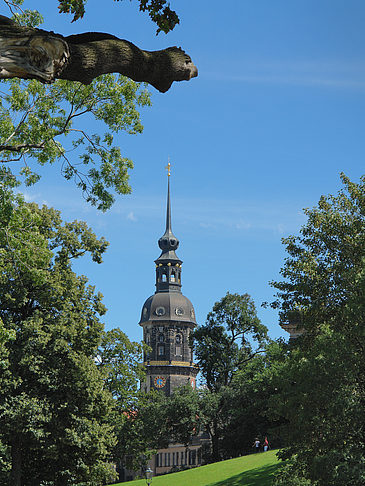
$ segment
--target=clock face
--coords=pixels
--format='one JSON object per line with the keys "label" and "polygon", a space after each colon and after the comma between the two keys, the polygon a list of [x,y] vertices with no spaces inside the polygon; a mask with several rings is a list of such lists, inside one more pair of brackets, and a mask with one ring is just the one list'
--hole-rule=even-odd
{"label": "clock face", "polygon": [[162,388],[164,387],[166,383],[166,379],[164,377],[158,376],[154,379],[154,384],[156,388]]}

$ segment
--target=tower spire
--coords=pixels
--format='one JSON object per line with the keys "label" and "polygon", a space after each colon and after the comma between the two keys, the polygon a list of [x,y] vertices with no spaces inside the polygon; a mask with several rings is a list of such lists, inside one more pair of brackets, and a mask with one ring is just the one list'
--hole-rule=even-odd
{"label": "tower spire", "polygon": [[171,169],[171,165],[169,160],[166,168],[168,172],[167,177],[168,175],[168,184],[167,203],[166,223],[166,233],[171,233],[172,235],[171,222],[171,212],[170,193],[170,183]]}
{"label": "tower spire", "polygon": [[171,165],[169,160],[166,167],[168,180],[166,215],[166,227],[165,232],[162,237],[158,240],[158,245],[162,251],[161,254],[157,260],[155,260],[156,266],[156,292],[180,291],[181,285],[181,267],[182,261],[177,256],[175,252],[179,245],[179,240],[173,235],[171,224],[171,206],[170,187]]}

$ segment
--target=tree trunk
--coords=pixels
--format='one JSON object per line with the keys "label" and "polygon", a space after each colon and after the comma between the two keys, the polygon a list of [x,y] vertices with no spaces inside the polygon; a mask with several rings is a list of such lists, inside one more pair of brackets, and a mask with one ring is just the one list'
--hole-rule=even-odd
{"label": "tree trunk", "polygon": [[130,42],[105,33],[86,33],[64,37],[60,34],[18,25],[6,17],[0,15],[0,79],[17,77],[25,79],[36,79],[44,83],[50,83],[57,79],[64,79],[89,84],[99,75],[107,73],[119,73],[128,77],[135,81],[147,82],[161,92],[166,92],[174,81],[190,80],[198,74],[196,66],[192,63],[191,59],[181,48],[173,47],[158,51],[143,51]]}
{"label": "tree trunk", "polygon": [[212,447],[212,456],[213,462],[217,462],[220,461],[219,446],[219,437],[217,428],[217,422],[213,420],[212,435],[211,433]]}
{"label": "tree trunk", "polygon": [[10,484],[13,486],[21,486],[22,459],[22,456],[20,444],[18,440],[14,440],[11,446],[11,450],[12,466],[10,476]]}

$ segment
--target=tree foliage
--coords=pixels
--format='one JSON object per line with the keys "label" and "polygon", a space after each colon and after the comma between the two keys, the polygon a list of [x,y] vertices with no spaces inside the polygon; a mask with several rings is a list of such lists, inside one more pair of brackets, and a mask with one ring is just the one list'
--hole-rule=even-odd
{"label": "tree foliage", "polygon": [[284,420],[281,426],[281,433],[287,448],[281,452],[281,458],[291,459],[291,463],[282,475],[280,484],[293,484],[288,479],[294,467],[297,471],[295,476],[306,480],[315,485],[328,486],[339,484],[360,485],[364,483],[365,475],[364,452],[364,391],[363,387],[364,369],[361,363],[362,357],[342,334],[327,328],[312,340],[310,347],[293,349],[287,361],[278,369],[273,381],[279,392],[271,397],[270,404],[271,413],[280,420]]}
{"label": "tree foliage", "polygon": [[[112,458],[118,469],[122,466],[127,466],[137,470],[145,464],[144,457],[150,452],[148,433],[144,432],[139,421],[135,422],[141,399],[141,395],[139,391],[140,383],[145,378],[145,371],[141,363],[143,359],[143,352],[145,345],[130,341],[124,332],[119,329],[113,329],[105,333],[104,331],[96,359],[98,366],[102,371],[105,377],[105,386],[113,396],[113,410],[110,416],[109,421],[116,439],[111,454]],[[156,431],[153,432],[152,441],[156,436]]]}
{"label": "tree foliage", "polygon": [[2,371],[0,375],[0,441],[4,464],[1,483],[13,486],[37,486],[46,482],[51,485],[99,485],[111,479],[113,475],[109,462],[115,439],[109,420],[113,405],[112,396],[104,387],[104,374],[95,361],[103,330],[99,317],[106,312],[100,296],[87,282],[86,277],[76,275],[72,270],[72,261],[87,253],[99,263],[108,244],[104,239],[100,239],[82,222],[63,223],[57,210],[25,203],[20,196],[15,196],[1,186],[0,233],[0,315],[5,329],[15,336],[6,342],[1,350]]}
{"label": "tree foliage", "polygon": [[101,343],[98,350],[97,361],[98,365],[103,371],[106,376],[105,385],[112,394],[115,402],[115,407],[118,413],[125,411],[134,406],[141,382],[145,377],[145,370],[141,364],[143,360],[143,351],[146,345],[135,342],[131,342],[126,335],[121,329],[117,328],[103,333]]}
{"label": "tree foliage", "polygon": [[235,374],[231,384],[225,391],[226,395],[222,411],[224,426],[220,447],[224,458],[235,457],[253,452],[252,445],[256,436],[262,441],[268,435],[271,449],[283,446],[280,435],[280,420],[277,416],[272,414],[269,405],[272,395],[276,393],[272,380],[272,375],[283,360],[283,344],[279,341],[271,341],[265,348],[265,353],[257,355]]}
{"label": "tree foliage", "polygon": [[[139,4],[139,10],[142,12],[147,12],[152,21],[158,26],[157,33],[161,31],[167,33],[172,30],[179,22],[179,18],[175,11],[170,9],[170,2],[167,0],[137,0]],[[59,11],[62,13],[69,13],[73,15],[73,22],[84,16],[85,12],[85,5],[88,0],[58,0],[59,6]],[[117,2],[122,0],[113,0]]]}
{"label": "tree foliage", "polygon": [[[128,194],[131,190],[129,183],[129,170],[133,168],[133,162],[127,157],[123,156],[121,149],[115,142],[114,136],[122,131],[131,134],[141,134],[143,130],[138,109],[151,105],[149,93],[143,86],[121,75],[106,74],[99,77],[86,86],[78,82],[58,80],[53,85],[45,85],[35,80],[27,81],[16,78],[9,80],[0,80],[3,88],[0,92],[0,177],[11,177],[30,186],[41,178],[36,165],[57,164],[60,172],[66,180],[72,180],[81,190],[87,202],[104,211],[112,206],[114,199],[113,192],[120,194]],[[6,2],[12,10],[14,19],[21,25],[36,26],[43,22],[42,16],[36,11],[19,9],[24,0]],[[63,2],[65,8],[67,3],[77,9],[85,2]]]}
{"label": "tree foliage", "polygon": [[322,196],[317,207],[304,211],[308,218],[307,224],[302,227],[299,236],[291,236],[283,240],[288,256],[281,271],[284,280],[271,283],[278,291],[277,295],[278,299],[273,305],[279,308],[281,323],[295,323],[309,333],[315,334],[323,324],[329,324],[334,328],[351,334],[356,323],[346,323],[345,314],[349,313],[349,302],[357,299],[360,291],[359,278],[362,273],[365,254],[365,241],[363,208],[364,202],[365,178],[362,176],[360,184],[352,183],[343,173],[341,177],[345,188],[336,196]]}
{"label": "tree foliage", "polygon": [[[282,322],[296,322],[305,332],[291,347],[291,351],[282,366],[277,369],[274,379],[278,393],[272,397],[272,411],[287,423],[282,428],[288,447],[282,452],[282,457],[291,459],[291,468],[283,477],[280,484],[311,484],[325,486],[340,484],[362,485],[365,481],[364,442],[365,366],[364,362],[365,338],[364,330],[365,308],[365,177],[355,184],[342,174],[344,188],[335,196],[322,196],[317,206],[306,211],[308,221],[297,237],[291,237],[284,240],[289,255],[282,270],[285,280],[273,284],[278,291],[278,299],[274,305],[280,308]],[[296,469],[295,482],[289,482],[292,469]]]}
{"label": "tree foliage", "polygon": [[231,382],[235,372],[258,353],[262,352],[267,338],[267,329],[258,319],[254,303],[248,294],[231,294],[227,292],[226,296],[214,304],[213,309],[208,315],[205,325],[199,326],[192,335],[194,350],[197,361],[204,383],[208,389],[214,392],[219,391],[221,387],[228,386]]}
{"label": "tree foliage", "polygon": [[[167,0],[137,0],[140,12],[147,12],[150,18],[158,27],[157,34],[162,31],[166,33],[174,29],[177,24],[179,24],[179,18],[176,12],[170,8],[170,2]],[[73,15],[72,22],[77,21],[85,15],[87,0],[57,0],[59,12]],[[18,18],[18,20],[34,15],[35,11],[28,10],[23,10],[21,6],[25,0],[3,0],[10,10],[13,15]],[[123,0],[113,0],[118,2]]]}
{"label": "tree foliage", "polygon": [[190,386],[176,388],[171,396],[166,396],[162,391],[140,392],[133,408],[131,407],[119,416],[117,429],[118,443],[116,450],[116,456],[121,461],[120,465],[137,470],[146,466],[148,458],[158,449],[167,447],[170,442],[180,443],[188,445],[192,436],[198,434],[200,425],[199,412],[199,400],[198,393],[192,390]]}
{"label": "tree foliage", "polygon": [[214,304],[213,309],[208,315],[205,325],[199,326],[192,335],[194,350],[197,361],[206,390],[201,393],[201,418],[212,439],[212,461],[218,461],[223,457],[222,440],[225,435],[229,421],[231,397],[230,387],[237,372],[244,369],[258,354],[264,351],[267,340],[267,328],[260,321],[257,316],[254,302],[248,294],[232,294],[228,292],[222,299]]}
{"label": "tree foliage", "polygon": [[[106,210],[111,206],[114,200],[112,190],[119,194],[125,194],[130,192],[128,171],[133,167],[132,161],[122,155],[121,150],[114,142],[114,134],[123,131],[132,134],[141,133],[143,129],[137,108],[151,104],[147,92],[136,83],[121,76],[117,77],[110,74],[97,79],[87,86],[77,83],[60,80],[51,85],[44,85],[37,81],[24,81],[17,79],[2,82],[8,86],[8,91],[0,93],[0,168],[0,174],[13,177],[30,185],[38,181],[40,177],[35,165],[57,164],[64,178],[68,180],[73,180],[82,191],[86,200],[99,209]],[[93,120],[97,123],[98,131],[85,127],[85,119]],[[100,135],[100,129],[103,124],[109,130]]]}

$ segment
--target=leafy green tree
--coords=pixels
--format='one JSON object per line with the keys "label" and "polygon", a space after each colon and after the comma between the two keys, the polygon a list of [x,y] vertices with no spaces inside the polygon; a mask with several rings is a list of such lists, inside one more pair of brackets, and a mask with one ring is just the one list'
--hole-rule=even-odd
{"label": "leafy green tree", "polygon": [[[113,397],[113,411],[110,417],[110,423],[116,438],[112,453],[113,460],[117,466],[118,470],[126,466],[136,470],[145,465],[144,457],[148,455],[151,449],[147,432],[143,430],[144,425],[139,418],[136,422],[141,395],[139,391],[140,385],[146,375],[142,364],[145,345],[130,341],[124,332],[119,329],[114,329],[103,334],[97,357],[97,364],[105,376],[105,386],[111,393]],[[150,440],[154,441],[156,436],[155,429]]]}
{"label": "leafy green tree", "polygon": [[317,207],[304,210],[309,220],[302,228],[299,236],[292,236],[283,239],[288,256],[281,271],[284,280],[271,283],[277,290],[277,300],[272,306],[279,308],[281,323],[295,323],[309,333],[316,334],[323,324],[330,324],[332,328],[343,331],[350,336],[358,324],[350,322],[347,329],[342,313],[348,313],[349,300],[353,301],[361,291],[359,280],[362,273],[365,251],[363,228],[364,228],[363,203],[365,183],[364,176],[359,184],[353,183],[342,173],[341,178],[345,188],[336,196],[321,196]]}
{"label": "leafy green tree", "polygon": [[130,341],[125,333],[119,329],[113,329],[103,333],[101,343],[98,350],[97,363],[106,376],[105,382],[106,386],[113,396],[118,412],[127,411],[130,407],[134,407],[140,386],[145,376],[145,370],[141,364],[143,360],[143,352],[146,345],[139,343]]}
{"label": "leafy green tree", "polygon": [[[4,346],[6,342],[7,342],[15,337],[15,333],[5,328],[1,319],[0,320],[0,356],[4,354],[5,348]],[[1,367],[2,363],[0,360],[0,365]]]}
{"label": "leafy green tree", "polygon": [[168,435],[173,443],[181,443],[188,446],[193,436],[197,435],[200,431],[201,427],[200,410],[199,395],[197,391],[192,389],[190,385],[185,385],[174,389],[173,393],[170,397],[166,397],[165,412],[165,419],[168,429]]}
{"label": "leafy green tree", "polygon": [[[8,363],[8,353],[7,349],[5,345],[9,340],[15,338],[15,333],[5,328],[1,319],[0,320],[0,376],[7,369]],[[11,465],[9,458],[7,447],[3,444],[0,437],[0,484],[5,484],[7,476],[9,473]],[[1,378],[0,381],[1,384]]]}
{"label": "leafy green tree", "polygon": [[278,392],[271,399],[271,414],[285,420],[280,428],[287,448],[281,452],[280,458],[292,460],[287,470],[283,473],[280,484],[293,484],[287,479],[293,469],[297,470],[296,475],[316,485],[327,486],[339,484],[360,485],[364,483],[365,469],[363,460],[364,442],[364,425],[363,421],[364,407],[364,395],[362,389],[363,370],[359,362],[361,358],[343,335],[327,328],[312,340],[310,348],[294,348],[285,364],[277,370],[279,374],[273,376]]}
{"label": "leafy green tree", "polygon": [[116,426],[117,444],[114,451],[118,469],[128,468],[137,471],[145,466],[152,453],[160,447],[167,446],[168,442],[166,430],[165,413],[164,407],[165,401],[161,393],[155,392],[148,393],[140,392],[133,406],[124,411],[118,416]]}
{"label": "leafy green tree", "polygon": [[225,397],[222,412],[225,422],[220,445],[223,457],[228,458],[253,452],[252,446],[256,436],[262,441],[268,435],[271,449],[281,447],[280,427],[281,423],[280,419],[273,415],[269,407],[271,396],[276,393],[275,387],[272,380],[272,376],[284,360],[285,354],[282,342],[273,341],[265,347],[265,353],[257,355],[235,374],[230,386],[225,389]]}
{"label": "leafy green tree", "polygon": [[[114,200],[110,187],[118,194],[126,194],[130,192],[128,171],[133,167],[132,161],[122,155],[120,148],[114,143],[114,134],[123,131],[132,134],[141,133],[143,129],[137,109],[150,104],[149,94],[137,84],[121,76],[105,75],[86,86],[65,81],[58,81],[52,85],[43,85],[37,81],[28,82],[15,79],[8,82],[9,91],[0,93],[0,163],[0,175],[5,173],[5,169],[28,186],[38,181],[40,177],[35,165],[57,164],[64,178],[75,182],[82,191],[86,200],[102,210],[108,209]],[[98,134],[84,128],[84,121],[89,115],[96,121]]]}
{"label": "leafy green tree", "polygon": [[290,471],[296,469],[295,481],[322,486],[331,486],[337,484],[361,485],[365,482],[364,443],[365,364],[364,360],[365,338],[364,329],[365,307],[365,177],[355,184],[342,174],[344,188],[335,196],[322,196],[317,206],[306,211],[308,221],[297,237],[290,237],[284,240],[289,255],[282,270],[284,281],[272,283],[278,291],[278,300],[273,304],[280,309],[281,322],[295,322],[305,333],[290,346],[291,350],[285,361],[273,376],[278,393],[272,396],[272,412],[287,423],[281,427],[288,447],[282,452],[282,457],[291,459],[290,469],[281,480],[281,484],[300,484],[290,481]]}
{"label": "leafy green tree", "polygon": [[200,431],[199,404],[199,397],[197,392],[192,390],[190,386],[184,386],[175,389],[172,395],[168,397],[161,391],[141,392],[134,406],[120,416],[117,429],[118,442],[117,449],[120,465],[135,470],[145,467],[147,460],[156,450],[166,447],[172,442],[180,443],[188,445],[192,437]]}
{"label": "leafy green tree", "polygon": [[213,311],[209,313],[205,324],[197,328],[192,335],[194,351],[206,390],[201,395],[201,411],[204,424],[211,436],[212,442],[212,460],[216,461],[221,459],[221,441],[227,426],[227,416],[223,414],[229,395],[227,389],[231,384],[236,373],[243,368],[256,356],[264,351],[267,340],[267,329],[258,319],[254,303],[248,294],[228,294],[213,305]]}
{"label": "leafy green tree", "polygon": [[264,351],[264,346],[267,341],[267,328],[260,321],[257,316],[254,302],[248,294],[239,295],[227,292],[226,296],[214,304],[212,312],[209,313],[205,324],[198,327],[192,335],[194,351],[202,378],[204,383],[210,391],[217,392],[223,387],[230,385],[235,372],[256,355]]}
{"label": "leafy green tree", "polygon": [[100,262],[107,245],[104,239],[100,239],[82,222],[63,223],[57,210],[26,203],[1,186],[0,234],[0,317],[6,330],[12,332],[15,338],[5,341],[0,382],[0,456],[10,469],[3,471],[2,483],[14,486],[38,486],[43,483],[57,486],[76,485],[99,485],[111,480],[110,452],[116,440],[109,419],[113,406],[112,395],[105,388],[104,373],[95,362],[102,336],[103,326],[98,318],[106,312],[100,296],[87,282],[86,277],[76,275],[72,270],[72,260],[88,253],[95,262]]}

